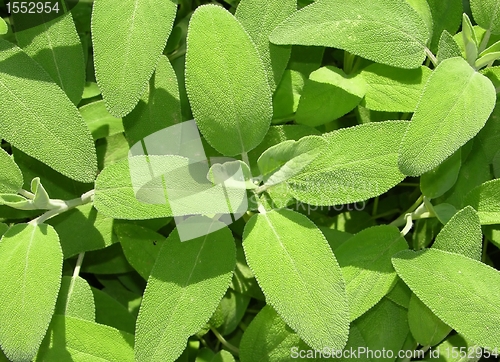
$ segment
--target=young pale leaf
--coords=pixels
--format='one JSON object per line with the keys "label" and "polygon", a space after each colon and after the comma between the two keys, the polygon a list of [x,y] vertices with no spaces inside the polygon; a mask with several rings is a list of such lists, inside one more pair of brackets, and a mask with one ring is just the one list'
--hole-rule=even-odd
{"label": "young pale leaf", "polygon": [[473,67],[478,55],[478,43],[474,29],[472,24],[467,14],[464,12],[462,23],[462,33],[461,31],[463,42],[465,49],[466,60],[468,61],[471,66]]}
{"label": "young pale leaf", "polygon": [[100,361],[107,361],[134,362],[134,339],[133,335],[107,326],[90,321],[68,316],[55,315],[52,320],[49,332],[45,338],[36,359],[37,362],[48,361],[72,361],[77,362]]}
{"label": "young pale leaf", "polygon": [[95,311],[94,298],[90,287],[87,281],[78,276],[76,277],[63,276],[61,282],[61,286],[55,308],[54,314],[60,315],[64,315],[87,320],[94,322],[95,318]]}
{"label": "young pale leaf", "polygon": [[420,188],[423,195],[431,199],[439,197],[446,193],[455,183],[457,181],[461,166],[461,152],[460,149],[435,168],[423,174],[420,178]]}
{"label": "young pale leaf", "polygon": [[471,0],[470,3],[471,8],[474,19],[481,27],[494,34],[500,34],[500,0]]}
{"label": "young pale leaf", "polygon": [[459,46],[456,42],[453,37],[448,31],[444,30],[441,35],[439,42],[438,50],[437,55],[437,59],[439,63],[446,59],[456,57],[461,57],[461,51]]}
{"label": "young pale leaf", "polygon": [[414,294],[412,294],[408,308],[408,323],[413,336],[418,343],[424,346],[434,346],[440,342],[451,332],[451,328],[443,322]]}
{"label": "young pale leaf", "polygon": [[[233,238],[229,229],[214,225],[214,229],[219,229],[207,235],[184,242],[180,241],[178,233],[174,231],[166,241],[161,249],[151,273],[141,306],[136,327],[136,346],[135,351],[136,361],[175,361],[181,354],[185,347],[188,337],[199,331],[212,315],[229,285],[235,265],[235,248]],[[201,221],[201,217],[194,216],[191,220]],[[220,222],[209,220],[215,224]]]}
{"label": "young pale leaf", "polygon": [[9,154],[0,147],[0,169],[2,170],[0,174],[0,193],[17,193],[19,189],[23,187],[23,176],[20,169]]}
{"label": "young pale leaf", "polygon": [[419,98],[431,72],[429,68],[423,66],[417,69],[400,69],[381,64],[373,64],[363,69],[360,75],[366,83],[366,95],[361,105],[371,110],[393,112],[414,112]]}
{"label": "young pale leaf", "polygon": [[275,308],[286,323],[312,348],[321,349],[327,346],[334,349],[341,349],[345,346],[348,336],[349,314],[344,282],[340,268],[322,233],[308,218],[291,210],[283,209],[253,216],[246,225],[243,236],[243,245],[247,261],[266,297],[266,301]]}
{"label": "young pale leaf", "polygon": [[255,45],[241,24],[224,8],[214,5],[205,5],[197,8],[190,21],[187,41],[188,47],[186,58],[186,88],[195,118],[201,132],[211,146],[224,155],[231,156],[249,151],[260,143],[268,130],[272,116],[272,108],[271,93],[264,68]]}
{"label": "young pale leaf", "polygon": [[500,179],[496,179],[484,183],[474,189],[466,195],[464,203],[466,205],[470,205],[477,210],[481,224],[500,224]]}
{"label": "young pale leaf", "polygon": [[291,47],[287,46],[277,46],[269,42],[269,36],[276,26],[284,20],[296,10],[296,0],[243,0],[238,3],[235,15],[236,19],[241,23],[252,39],[256,46],[264,65],[271,91],[273,93],[281,79],[287,65],[291,52]]}
{"label": "young pale leaf", "polygon": [[[76,106],[81,100],[85,82],[85,72],[84,55],[82,51],[82,45],[74,23],[72,14],[60,8],[60,12],[65,11],[64,15],[59,16],[55,19],[45,22],[40,25],[15,32],[15,36],[18,44],[25,52],[45,69],[45,70],[66,94]],[[16,13],[12,13],[14,21],[21,17],[26,17],[26,14]]]}
{"label": "young pale leaf", "polygon": [[[429,249],[417,252],[405,251],[399,253],[393,257],[393,264],[398,274],[426,306],[444,322],[461,334],[484,347],[500,348],[500,307],[498,303],[500,296],[500,272],[480,262],[461,255],[436,249]],[[436,287],[438,281],[440,287]]]}
{"label": "young pale leaf", "polygon": [[319,69],[311,73],[304,86],[296,114],[296,122],[302,124],[315,127],[339,118],[353,109],[358,105],[365,94],[365,84],[359,77],[348,77],[341,69],[331,66],[327,66]]}
{"label": "young pale leaf", "polygon": [[262,362],[286,361],[290,360],[291,351],[295,348],[298,350],[306,350],[310,349],[290,327],[285,323],[271,306],[266,305],[256,316],[245,331],[242,337],[240,345],[240,356],[241,362],[253,362],[257,361]]}
{"label": "young pale leaf", "polygon": [[31,360],[35,355],[46,332],[53,314],[61,281],[61,277],[63,257],[57,234],[52,227],[44,224],[39,225],[27,224],[16,224],[5,233],[0,241],[0,297],[2,305],[0,309],[0,345],[6,356],[15,361]]}
{"label": "young pale leaf", "polygon": [[[138,200],[134,192],[130,170],[130,162],[135,159],[140,163],[146,160],[146,156],[135,156],[135,157],[123,160],[107,167],[100,173],[96,181],[96,188],[94,202],[95,208],[104,215],[117,219],[127,219],[131,220],[157,218],[162,217],[172,216],[172,212],[170,206],[166,200],[162,203],[152,204],[144,203]],[[139,166],[139,170],[142,172],[143,168]],[[171,166],[175,169],[175,164]]]}
{"label": "young pale leaf", "polygon": [[89,103],[79,108],[80,113],[92,134],[94,140],[107,137],[115,134],[120,133],[124,130],[121,118],[117,118],[110,114],[106,108],[104,101],[100,100],[100,101]]}
{"label": "young pale leaf", "polygon": [[271,33],[270,40],[276,44],[291,44],[333,47],[343,49],[360,56],[377,62],[403,68],[418,68],[425,58],[424,50],[429,37],[428,28],[417,12],[405,0],[382,0],[375,2],[368,0],[346,3],[341,0],[329,0],[316,2],[296,12],[282,23]]}
{"label": "young pale leaf", "polygon": [[155,263],[158,253],[164,243],[165,239],[163,236],[147,228],[131,224],[120,224],[115,227],[116,234],[122,246],[123,251],[127,260],[142,277],[147,280]]}
{"label": "young pale leaf", "polygon": [[178,83],[175,72],[170,62],[167,57],[162,55],[156,66],[155,72],[149,83],[149,86],[132,112],[125,116],[123,122],[127,139],[131,146],[150,135],[165,128],[182,122],[181,105]]}
{"label": "young pale leaf", "polygon": [[321,152],[326,143],[322,137],[318,136],[305,136],[298,141],[288,140],[271,147],[260,156],[257,162],[262,175],[264,175],[264,184],[270,186],[283,182],[297,174],[317,157]]}
{"label": "young pale leaf", "polygon": [[451,34],[455,34],[461,24],[463,9],[462,0],[449,0],[445,1],[439,0],[427,0],[431,11],[433,23],[433,29],[432,38],[430,44],[430,48],[432,52],[436,52],[438,48],[438,44],[442,33],[446,31]]}
{"label": "young pale leaf", "polygon": [[399,170],[397,164],[397,140],[401,140],[409,124],[405,121],[388,121],[386,122],[376,122],[339,130],[324,135],[327,145],[319,157],[318,157],[297,175],[287,181],[289,187],[289,191],[296,199],[312,205],[334,205],[362,201],[381,194],[385,192],[403,180],[404,176]]}
{"label": "young pale leaf", "polygon": [[0,39],[0,96],[2,100],[0,104],[0,132],[5,140],[29,155],[43,162],[64,175],[81,182],[92,182],[97,172],[97,163],[93,141],[89,131],[76,108],[60,88],[56,85],[48,74],[38,64],[19,48],[4,40]]}
{"label": "young pale leaf", "polygon": [[125,0],[118,2],[111,0],[98,0],[93,4],[92,21],[92,39],[96,79],[110,113],[117,117],[125,116],[135,107],[143,93],[166,44],[169,35],[171,31],[177,8],[177,4],[173,1],[153,0],[147,2],[136,0]]}
{"label": "young pale leaf", "polygon": [[249,166],[244,162],[240,160],[233,161],[229,161],[222,163],[216,163],[211,166],[207,174],[207,179],[214,184],[222,184],[225,186],[244,189],[253,189],[257,187],[252,181],[252,175]]}
{"label": "young pale leaf", "polygon": [[257,162],[259,157],[269,148],[282,142],[288,140],[298,140],[309,135],[320,135],[320,132],[314,128],[302,125],[280,125],[278,126],[271,126],[268,131],[263,140],[257,147],[248,153],[248,157],[250,162],[251,170],[254,175],[259,175],[260,173]]}
{"label": "young pale leaf", "polygon": [[[449,58],[440,63],[428,80],[400,148],[399,163],[400,170],[406,175],[417,176],[433,169],[478,133],[485,124],[495,105],[496,95],[495,89],[492,84],[487,78],[470,67],[463,58]],[[443,89],[449,90],[443,94]],[[439,102],[434,101],[439,98]]]}
{"label": "young pale leaf", "polygon": [[396,282],[397,276],[391,263],[391,257],[397,252],[408,248],[406,241],[397,228],[393,226],[383,225],[365,229],[346,241],[334,251],[340,265],[346,285],[346,289],[349,302],[350,317],[351,321],[356,319],[375,305],[389,292]]}

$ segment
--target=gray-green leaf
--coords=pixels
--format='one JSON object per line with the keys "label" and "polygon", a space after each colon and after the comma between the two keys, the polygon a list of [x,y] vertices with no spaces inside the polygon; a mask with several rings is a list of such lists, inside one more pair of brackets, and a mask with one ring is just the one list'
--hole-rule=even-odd
{"label": "gray-green leaf", "polygon": [[[477,72],[462,58],[456,58],[445,59],[438,66],[430,77],[425,87],[414,115],[400,147],[399,166],[402,172],[407,175],[417,176],[434,168],[438,165],[478,133],[485,124],[495,105],[496,97],[495,89],[489,79]],[[442,93],[445,88],[447,92]]]}
{"label": "gray-green leaf", "polygon": [[60,88],[56,85],[48,74],[38,64],[19,48],[4,40],[0,39],[0,96],[2,100],[0,104],[0,132],[3,138],[13,145],[29,155],[43,162],[64,175],[81,182],[92,182],[97,172],[97,163],[93,141],[89,131],[76,108]]}
{"label": "gray-green leaf", "polygon": [[341,129],[324,135],[327,145],[321,154],[300,173],[287,181],[290,188],[289,192],[298,200],[314,205],[334,205],[362,201],[381,194],[385,192],[403,180],[404,176],[399,170],[397,164],[398,140],[402,139],[409,123],[405,121],[388,121],[370,123],[348,128]]}
{"label": "gray-green leaf", "polygon": [[17,193],[23,184],[23,176],[19,168],[13,159],[14,158],[1,148],[0,149],[0,168],[2,171],[0,174],[0,193]]}
{"label": "gray-green leaf", "polygon": [[423,66],[416,69],[400,69],[381,64],[373,64],[363,69],[360,75],[366,81],[366,95],[361,105],[371,110],[393,112],[414,112],[419,98],[424,86],[428,79],[431,73],[430,69]]}
{"label": "gray-green leaf", "polygon": [[[72,13],[66,12],[65,14],[40,25],[15,32],[15,36],[20,47],[31,57],[40,64],[51,77],[60,87],[76,106],[81,100],[85,82],[85,71],[84,56],[81,43],[74,23]],[[19,15],[19,17],[28,16],[24,14],[13,14],[14,22]]]}
{"label": "gray-green leaf", "polygon": [[500,272],[480,262],[461,255],[436,249],[429,249],[420,252],[406,251],[398,253],[393,259],[393,264],[398,274],[426,306],[430,308],[440,319],[461,334],[484,347],[500,348],[500,307],[498,303],[500,296]]}
{"label": "gray-green leaf", "polygon": [[228,11],[217,5],[205,5],[197,8],[190,21],[187,41],[188,49],[186,56],[186,87],[194,116],[201,132],[211,146],[224,155],[231,156],[251,150],[261,142],[269,127],[272,116],[272,108],[271,93],[264,68],[255,45],[240,23]]}
{"label": "gray-green leaf", "polygon": [[470,4],[474,19],[480,26],[494,34],[500,33],[500,0],[471,0]]}
{"label": "gray-green leaf", "polygon": [[312,127],[316,127],[339,118],[348,113],[358,105],[365,94],[365,83],[358,77],[348,77],[341,69],[331,66],[327,66],[318,69],[311,73],[304,86],[297,110],[295,119],[297,123],[307,125]]}
{"label": "gray-green leaf", "polygon": [[134,362],[134,339],[133,335],[98,323],[69,316],[54,315],[53,319],[50,325],[50,330],[45,339],[37,355],[36,362],[49,361],[67,361],[82,362],[95,361],[110,362],[114,361],[127,362]]}
{"label": "gray-green leaf", "polygon": [[291,47],[287,46],[277,46],[269,42],[269,36],[276,26],[290,15],[296,10],[296,0],[243,0],[239,2],[235,15],[236,19],[241,23],[252,39],[256,46],[265,67],[271,92],[275,90],[280,81],[291,54]]}
{"label": "gray-green leaf", "polygon": [[136,105],[143,93],[166,44],[169,35],[171,31],[177,8],[176,2],[169,0],[152,0],[148,1],[132,0],[123,0],[119,2],[112,0],[96,0],[93,6],[92,19],[92,39],[96,79],[110,113],[117,117],[121,117],[129,113]]}
{"label": "gray-green leaf", "polygon": [[349,315],[344,282],[340,268],[325,238],[317,227],[306,217],[291,210],[283,209],[253,216],[245,226],[243,244],[247,261],[264,293],[268,303],[274,307],[286,323],[312,348],[319,349],[327,346],[336,349],[341,349],[345,346],[348,336]]}
{"label": "gray-green leaf", "polygon": [[0,344],[5,354],[12,360],[21,361],[30,360],[34,357],[47,330],[53,314],[60,286],[63,257],[57,234],[53,228],[47,225],[18,224],[13,226],[5,233],[0,241],[0,299],[1,303],[0,314]]}
{"label": "gray-green leaf", "polygon": [[393,226],[381,225],[365,229],[347,240],[334,251],[342,270],[342,274],[346,283],[346,289],[349,302],[350,317],[351,321],[356,319],[375,305],[391,290],[397,280],[397,276],[391,263],[391,257],[397,252],[408,248],[406,241],[397,228]]}
{"label": "gray-green leaf", "polygon": [[429,37],[429,32],[426,24],[415,10],[405,0],[380,0],[376,2],[365,0],[346,3],[341,0],[331,0],[329,1],[319,1],[296,12],[282,23],[271,33],[270,40],[276,44],[291,44],[333,47],[343,49],[352,53],[377,62],[403,68],[418,68],[422,63],[425,57],[424,50]]}
{"label": "gray-green leaf", "polygon": [[[215,310],[230,283],[235,263],[235,248],[233,238],[229,229],[215,226],[219,222],[210,220],[214,223],[214,229],[220,229],[205,236],[184,242],[180,241],[178,233],[174,231],[165,242],[159,254],[150,275],[137,320],[135,356],[137,361],[175,361],[184,350],[188,337],[196,333],[203,327]],[[193,217],[199,221],[203,217]]]}
{"label": "gray-green leaf", "polygon": [[483,183],[475,188],[467,194],[464,203],[466,205],[470,205],[477,210],[481,224],[500,224],[500,178]]}

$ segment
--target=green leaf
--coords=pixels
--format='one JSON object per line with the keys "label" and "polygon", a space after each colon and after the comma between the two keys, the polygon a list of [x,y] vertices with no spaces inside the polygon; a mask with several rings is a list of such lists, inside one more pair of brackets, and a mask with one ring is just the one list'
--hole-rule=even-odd
{"label": "green leaf", "polygon": [[[392,351],[394,356],[401,350],[409,332],[406,309],[394,303],[387,298],[383,298],[382,300],[352,324],[358,328],[361,335],[365,343],[362,347],[374,351],[382,351],[383,349],[387,351]],[[374,361],[384,361],[388,362],[396,360],[393,358],[389,358],[373,358]]]}
{"label": "green leaf", "polygon": [[271,93],[275,90],[280,81],[291,54],[291,47],[287,46],[277,46],[269,42],[269,36],[276,26],[290,15],[296,10],[296,0],[243,0],[238,3],[235,15],[236,19],[241,23],[252,39],[258,50],[266,71]]}
{"label": "green leaf", "polygon": [[393,226],[381,225],[365,229],[346,241],[334,251],[341,268],[346,285],[346,290],[349,302],[350,317],[351,321],[356,319],[366,312],[382,299],[392,288],[397,280],[397,276],[391,263],[391,257],[397,252],[408,248],[406,241],[397,228]]}
{"label": "green leaf", "polygon": [[65,212],[47,221],[47,223],[53,226],[59,235],[61,245],[65,259],[80,253],[95,250],[102,249],[116,242],[116,238],[113,235],[113,219],[110,218],[97,211],[90,203]]}
{"label": "green leaf", "polygon": [[23,176],[20,169],[14,161],[12,156],[0,148],[0,168],[2,171],[0,174],[0,193],[17,193],[19,189],[23,187]]}
{"label": "green leaf", "polygon": [[[168,203],[160,204],[148,204],[140,202],[136,197],[134,192],[129,165],[131,163],[140,165],[146,160],[146,156],[134,156],[136,157],[126,159],[114,164],[108,166],[100,173],[96,181],[96,188],[94,200],[94,205],[96,209],[104,215],[117,219],[129,219],[131,220],[157,218],[161,217],[172,216],[172,212]],[[139,167],[140,171],[144,169]]]}
{"label": "green leaf", "polygon": [[438,44],[444,30],[451,34],[455,34],[460,26],[462,19],[463,9],[462,0],[450,0],[446,1],[438,0],[427,0],[431,11],[433,23],[433,29],[434,27],[432,38],[430,44],[430,48],[432,52],[436,52],[438,48]]}
{"label": "green leaf", "polygon": [[397,167],[397,140],[401,139],[408,125],[406,121],[386,121],[366,124],[334,131],[323,135],[328,144],[320,155],[299,174],[287,181],[290,188],[290,193],[298,200],[313,205],[334,205],[362,201],[381,194],[405,179]]}
{"label": "green leaf", "polygon": [[0,345],[7,357],[12,360],[31,360],[35,355],[46,332],[53,314],[60,285],[63,258],[57,234],[50,225],[16,224],[9,229],[3,236],[0,243],[0,299],[2,306],[0,310]]}
{"label": "green leaf", "polygon": [[464,12],[462,23],[462,36],[465,49],[466,60],[468,61],[471,66],[474,66],[476,60],[478,55],[478,43],[473,26],[467,14]]}
{"label": "green leaf", "polygon": [[298,140],[303,137],[310,135],[320,135],[321,133],[314,128],[302,125],[281,125],[277,126],[271,126],[265,136],[261,144],[247,154],[250,162],[251,170],[254,175],[260,174],[257,163],[258,159],[267,149],[284,141],[289,140]]}
{"label": "green leaf", "polygon": [[129,156],[129,152],[130,148],[124,134],[123,133],[120,133],[101,139],[96,142],[96,149],[98,160],[98,165],[99,169],[103,169],[108,166],[123,160]]}
{"label": "green leaf", "polygon": [[377,62],[403,68],[418,68],[422,63],[425,57],[424,51],[429,35],[426,24],[415,10],[405,0],[381,0],[376,3],[366,0],[347,4],[340,0],[332,0],[327,2],[319,1],[296,12],[281,24],[272,33],[269,40],[276,44],[290,44],[323,46],[343,49],[349,52]]}
{"label": "green leaf", "polygon": [[278,86],[273,96],[273,123],[289,118],[292,118],[298,107],[299,101],[302,93],[306,78],[303,74],[293,70],[287,69],[284,73]]}
{"label": "green leaf", "polygon": [[9,27],[3,18],[0,18],[0,35],[4,35],[8,33]]}
{"label": "green leaf", "polygon": [[493,44],[480,53],[480,56],[483,56],[492,53],[496,53],[500,51],[500,41],[497,41],[497,42]]}
{"label": "green leaf", "polygon": [[397,277],[397,282],[391,290],[386,296],[389,299],[395,303],[407,309],[409,305],[412,294],[411,290],[408,287],[402,280],[401,278]]}
{"label": "green leaf", "polygon": [[473,63],[476,69],[478,69],[486,66],[491,63],[492,64],[498,59],[500,59],[500,51],[496,51],[498,52],[492,52],[487,54],[483,56],[478,59]]}
{"label": "green leaf", "polygon": [[456,57],[460,57],[462,54],[459,46],[456,42],[453,37],[448,31],[444,30],[441,35],[438,48],[437,57],[439,63],[446,59]]}
{"label": "green leaf", "polygon": [[37,209],[35,205],[33,204],[32,200],[27,199],[22,196],[14,194],[0,194],[0,205],[4,205],[20,210],[35,210]]}
{"label": "green leaf", "polygon": [[288,140],[271,147],[260,156],[257,162],[262,175],[264,175],[264,185],[271,186],[283,182],[299,173],[309,164],[322,152],[322,148],[326,143],[321,136],[305,136],[298,141]]}
{"label": "green leaf", "polygon": [[[227,228],[221,228],[214,224],[220,223],[211,219],[214,229],[220,229],[205,236],[184,242],[180,241],[178,233],[174,231],[169,237],[160,251],[150,276],[137,321],[136,334],[136,361],[175,361],[185,348],[188,337],[199,331],[209,319],[229,285],[235,265],[235,249],[232,235]],[[189,220],[194,223],[209,219],[201,217],[194,217]]]}
{"label": "green leaf", "polygon": [[[15,32],[17,43],[28,55],[44,68],[53,80],[66,94],[73,104],[77,105],[81,100],[85,82],[85,71],[84,56],[81,43],[71,13],[65,9],[59,9],[63,13],[55,19],[45,22],[40,25]],[[30,15],[18,13],[13,13],[13,21],[20,20],[24,17],[28,18]]]}
{"label": "green leaf", "polygon": [[272,116],[272,108],[271,93],[264,68],[255,45],[240,23],[228,11],[217,5],[206,5],[197,8],[190,21],[187,41],[188,47],[186,58],[186,88],[194,116],[202,134],[211,146],[224,155],[231,156],[252,150],[261,142],[268,129]]}
{"label": "green leaf", "polygon": [[362,104],[365,107],[372,110],[394,112],[414,112],[419,98],[424,86],[428,79],[431,73],[430,69],[423,66],[416,69],[400,69],[381,64],[373,64],[363,69],[360,75],[366,83],[366,94]]}
{"label": "green leaf", "polygon": [[95,102],[89,103],[79,108],[80,113],[92,134],[94,140],[110,136],[115,134],[120,133],[124,130],[121,118],[117,118],[109,113],[105,106],[104,101],[100,100]]}
{"label": "green leaf", "polygon": [[252,175],[249,166],[245,162],[238,160],[233,161],[229,161],[222,163],[216,163],[211,166],[207,174],[207,179],[216,185],[222,184],[224,186],[245,189],[253,189],[257,187],[252,181]]}
{"label": "green leaf", "polygon": [[325,47],[315,46],[307,46],[293,45],[289,63],[288,69],[298,72],[302,73],[305,77],[309,77],[310,73],[320,68],[324,55],[325,51]]}
{"label": "green leaf", "polygon": [[[353,109],[358,105],[365,94],[365,85],[363,81],[356,77],[348,77],[342,70],[332,66],[327,66],[319,69],[311,73],[304,86],[298,107],[295,119],[297,123],[315,127],[339,118]],[[334,103],[336,107],[327,106]]]}
{"label": "green leaf", "polygon": [[93,322],[95,319],[95,311],[94,298],[90,287],[87,281],[78,276],[75,277],[63,276],[61,281],[61,285],[54,313],[57,315],[63,315],[88,320]]}
{"label": "green leaf", "polygon": [[131,146],[150,135],[167,127],[182,122],[181,103],[177,78],[174,70],[170,62],[167,57],[161,56],[158,62],[154,73],[145,92],[140,99],[139,103],[129,114],[124,117],[123,123],[128,141]]}
{"label": "green leaf", "polygon": [[134,270],[127,261],[119,243],[115,243],[108,247],[97,251],[86,252],[85,257],[85,261],[82,267],[82,272],[96,274],[115,274],[126,273]]}
{"label": "green leaf", "polygon": [[427,0],[406,0],[412,7],[420,16],[427,26],[430,35],[434,34],[433,33],[433,23],[431,10]]}
{"label": "green leaf", "polygon": [[[480,262],[461,255],[435,249],[430,249],[418,252],[406,251],[398,253],[393,259],[393,264],[398,274],[426,306],[430,309],[444,322],[461,334],[484,347],[500,348],[499,330],[500,316],[500,308],[497,302],[500,297],[500,275],[498,271]],[[439,288],[435,288],[438,282]]]}
{"label": "green leaf", "polygon": [[155,263],[158,253],[165,241],[165,237],[147,228],[131,224],[120,224],[115,227],[116,234],[122,246],[123,251],[127,260],[142,277],[147,280]]}
{"label": "green leaf", "polygon": [[483,225],[494,224],[500,224],[500,179],[496,179],[484,183],[481,185],[475,188],[466,195],[464,202],[465,205],[470,205],[477,210],[481,224]]}
{"label": "green leaf", "polygon": [[435,168],[423,174],[420,178],[420,188],[423,195],[431,199],[439,197],[446,193],[457,181],[461,166],[461,151],[460,149]]}
{"label": "green leaf", "polygon": [[38,353],[36,361],[72,361],[77,362],[100,361],[113,361],[134,362],[134,339],[133,335],[101,324],[68,316],[55,315],[51,323],[49,332],[44,340],[44,342]]}
{"label": "green leaf", "polygon": [[129,113],[135,107],[143,93],[166,44],[167,40],[172,28],[178,5],[173,1],[156,0],[145,2],[134,0],[125,0],[118,3],[112,0],[98,0],[93,4],[92,21],[92,39],[96,79],[109,112],[117,117],[122,117]]}
{"label": "green leaf", "polygon": [[290,327],[285,323],[271,306],[266,305],[256,316],[245,331],[242,337],[240,345],[240,356],[241,362],[251,362],[258,361],[263,362],[286,361],[290,360],[291,353],[295,348],[298,350],[305,350],[310,349]]}
{"label": "green leaf", "polygon": [[412,294],[408,308],[408,323],[412,334],[416,341],[423,346],[434,346],[440,342],[451,332],[451,328],[440,320],[415,294]]}
{"label": "green leaf", "polygon": [[482,234],[480,222],[478,215],[472,207],[468,206],[457,212],[443,228],[437,236],[432,247],[441,250],[459,254],[480,261],[482,254]]}
{"label": "green leaf", "polygon": [[9,226],[7,224],[1,223],[0,224],[0,238],[2,237],[5,232],[9,229]]}
{"label": "green leaf", "polygon": [[96,309],[95,316],[95,320],[97,323],[104,324],[109,326],[129,333],[134,334],[136,319],[123,304],[105,292],[92,287],[91,289],[93,294]]}
{"label": "green leaf", "polygon": [[50,198],[47,192],[41,183],[39,177],[35,177],[31,182],[31,191],[34,195],[33,199],[33,203],[37,209],[50,209],[54,206],[50,204]]}
{"label": "green leaf", "polygon": [[[425,87],[410,124],[401,144],[399,159],[399,167],[404,174],[414,176],[421,175],[437,166],[478,133],[485,124],[495,105],[496,95],[495,89],[488,79],[471,68],[463,58],[450,58],[441,62],[430,77]],[[443,94],[443,89],[449,90]],[[439,98],[439,102],[435,101]]]}
{"label": "green leaf", "polygon": [[488,31],[494,34],[500,33],[500,0],[471,0],[470,4],[473,16],[476,23]]}
{"label": "green leaf", "polygon": [[96,82],[86,82],[83,92],[82,99],[87,99],[99,96],[101,93],[101,92]]}
{"label": "green leaf", "polygon": [[241,294],[230,289],[228,289],[211,318],[209,323],[212,327],[217,329],[220,334],[227,335],[235,331],[245,314],[251,298],[247,295]]}
{"label": "green leaf", "polygon": [[0,123],[0,132],[5,140],[29,155],[43,162],[64,175],[81,182],[93,182],[97,171],[97,164],[94,145],[90,133],[76,108],[62,91],[39,65],[20,49],[12,44],[0,39],[0,96],[3,100],[0,104],[0,113],[2,117]]}
{"label": "green leaf", "polygon": [[266,297],[266,301],[275,308],[286,323],[312,348],[319,349],[327,346],[336,349],[342,349],[346,344],[348,335],[349,315],[344,282],[340,268],[326,240],[317,227],[306,217],[291,210],[283,209],[256,215],[251,218],[245,227],[243,241],[246,259]]}

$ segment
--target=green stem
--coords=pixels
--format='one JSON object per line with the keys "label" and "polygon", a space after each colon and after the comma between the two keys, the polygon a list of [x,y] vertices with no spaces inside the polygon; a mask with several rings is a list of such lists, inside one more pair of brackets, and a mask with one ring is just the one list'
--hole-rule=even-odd
{"label": "green stem", "polygon": [[78,254],[78,256],[75,268],[74,267],[73,278],[74,278],[78,277],[80,272],[82,263],[83,263],[83,259],[85,255],[85,252],[81,252],[83,253]]}
{"label": "green stem", "polygon": [[409,209],[401,215],[395,220],[389,224],[398,227],[402,226],[406,224],[406,214],[411,213],[412,213],[422,204],[423,200],[423,195],[421,195]]}
{"label": "green stem", "polygon": [[41,224],[47,220],[62,213],[79,206],[92,202],[95,190],[91,190],[79,197],[68,201],[56,199],[50,200],[50,204],[54,207],[40,216],[30,221],[31,224],[37,225]]}
{"label": "green stem", "polygon": [[375,214],[376,215],[378,207],[379,201],[379,197],[377,196],[376,198],[375,196],[374,203],[372,211],[372,216],[373,218]]}
{"label": "green stem", "polygon": [[211,328],[211,330],[223,346],[224,346],[234,354],[237,355],[239,355],[239,349],[225,340],[225,339],[215,328]]}
{"label": "green stem", "polygon": [[482,256],[481,261],[484,263],[486,261],[487,255],[487,249],[489,241],[488,238],[485,237],[482,253]]}

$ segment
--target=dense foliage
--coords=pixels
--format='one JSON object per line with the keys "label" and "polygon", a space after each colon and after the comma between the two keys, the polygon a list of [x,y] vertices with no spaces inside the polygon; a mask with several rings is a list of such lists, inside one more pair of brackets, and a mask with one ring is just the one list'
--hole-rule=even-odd
{"label": "dense foliage", "polygon": [[500,107],[500,0],[229,0],[208,4],[199,0],[100,0],[19,2],[0,0],[0,361],[237,361],[248,362],[306,360],[408,361],[413,360],[474,361],[496,358],[500,348]]}

